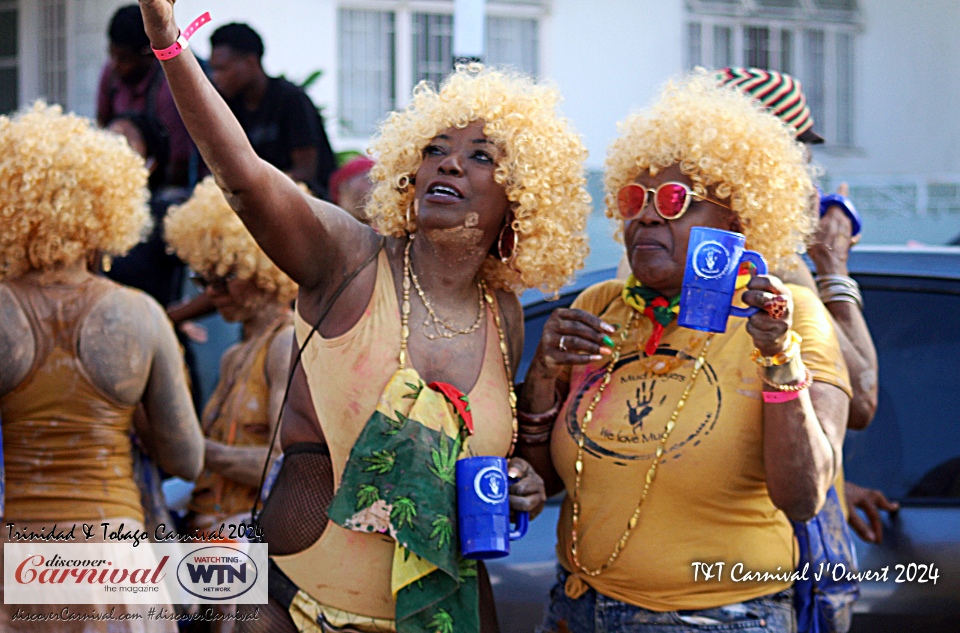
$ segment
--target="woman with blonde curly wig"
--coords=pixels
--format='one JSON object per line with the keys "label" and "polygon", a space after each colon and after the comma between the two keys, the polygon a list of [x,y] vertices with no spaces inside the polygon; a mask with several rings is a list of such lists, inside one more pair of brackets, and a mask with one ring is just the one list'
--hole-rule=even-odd
{"label": "woman with blonde curly wig", "polygon": [[[372,145],[374,188],[367,209],[373,228],[365,226],[343,210],[307,196],[287,178],[255,155],[243,132],[188,50],[162,63],[183,119],[230,203],[269,257],[300,286],[294,322],[318,424],[283,425],[281,438],[285,459],[263,511],[262,524],[272,552],[271,605],[261,612],[257,630],[472,631],[496,629],[492,608],[479,606],[484,571],[461,557],[455,532],[456,500],[450,461],[466,455],[509,456],[512,451],[515,423],[512,378],[523,348],[522,312],[516,293],[528,287],[556,290],[581,266],[586,252],[584,230],[589,204],[582,168],[585,151],[580,140],[556,113],[557,93],[525,78],[475,66],[458,68],[438,89],[418,85],[406,110],[389,115]],[[542,481],[525,460],[509,460],[511,509],[538,513],[545,500]],[[156,50],[172,46],[178,35],[171,0],[141,0],[147,32]],[[316,476],[327,451],[336,481],[327,484]]]}
{"label": "woman with blonde curly wig", "polygon": [[[177,340],[161,306],[149,296],[89,273],[87,264],[105,254],[122,255],[149,229],[144,161],[121,138],[94,128],[85,118],[62,114],[59,108],[39,104],[11,118],[0,117],[0,277],[0,386],[0,412],[6,473],[6,520],[28,535],[80,523],[112,526],[133,532],[143,530],[144,512],[134,478],[131,439],[134,430],[146,450],[164,471],[190,480],[198,476],[203,460],[202,438],[192,404]],[[63,631],[112,631],[168,630],[132,619],[127,627],[116,622],[61,624]],[[0,606],[0,629],[21,631],[45,630],[45,625],[11,621],[11,605]],[[135,607],[119,605],[116,612],[133,611]],[[145,415],[134,415],[141,403]]]}
{"label": "woman with blonde curly wig", "polygon": [[171,208],[165,221],[165,237],[171,248],[194,272],[193,278],[208,296],[225,321],[242,323],[242,340],[225,352],[221,361],[220,380],[204,410],[201,423],[205,437],[205,469],[194,488],[187,520],[192,530],[216,531],[220,525],[249,522],[249,512],[257,496],[262,466],[269,456],[269,443],[282,403],[293,338],[293,324],[290,303],[296,294],[296,285],[270,261],[233,211],[212,178],[208,177],[197,186],[191,198],[181,205]]}
{"label": "woman with blonde curly wig", "polygon": [[730,317],[724,333],[714,334],[678,327],[675,321],[692,227],[710,227],[745,234],[747,246],[774,262],[799,248],[815,226],[808,201],[814,192],[802,150],[787,127],[755,101],[732,88],[719,88],[713,75],[697,72],[668,84],[652,107],[623,121],[606,160],[607,214],[619,220],[632,273],[628,279],[603,282],[584,291],[569,310],[557,310],[548,321],[520,398],[520,451],[544,477],[548,491],[567,489],[558,527],[559,578],[540,631],[696,631],[730,630],[783,632],[796,630],[791,595],[794,543],[790,520],[807,520],[819,510],[838,471],[850,394],[847,372],[824,307],[811,291],[767,275],[742,276],[734,302],[759,309],[752,317]]}

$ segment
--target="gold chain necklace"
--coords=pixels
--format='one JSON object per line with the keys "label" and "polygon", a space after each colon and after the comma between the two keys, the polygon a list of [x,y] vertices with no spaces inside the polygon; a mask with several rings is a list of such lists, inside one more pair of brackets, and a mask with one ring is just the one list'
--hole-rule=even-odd
{"label": "gold chain necklace", "polygon": [[[508,348],[498,309],[491,294],[487,292],[485,283],[481,278],[478,282],[481,299],[481,319],[485,312],[483,302],[488,304],[493,314],[499,338],[499,344],[509,391],[508,399],[511,411],[511,421],[512,435],[511,446],[508,456],[512,456],[514,447],[516,445],[518,428],[516,408],[517,398],[514,388]],[[401,347],[399,355],[400,369],[405,368],[408,355],[410,300],[410,294],[411,278],[416,279],[411,275],[412,269],[410,258],[410,246],[414,237],[411,235],[404,252],[404,273],[402,283],[403,296],[401,310]]]}
{"label": "gold chain necklace", "polygon": [[576,472],[573,499],[571,552],[574,563],[579,571],[591,577],[596,577],[605,571],[616,561],[629,539],[638,522],[641,510],[656,475],[657,468],[665,451],[665,445],[686,402],[703,365],[714,334],[709,334],[696,361],[688,383],[661,436],[654,459],[647,472],[643,490],[634,512],[627,525],[626,529],[617,542],[613,551],[605,563],[595,569],[588,569],[580,562],[579,551],[580,491],[583,468],[583,458],[586,433],[594,411],[611,379],[612,374],[620,356],[622,347],[640,315],[635,313],[628,324],[622,331],[617,345],[612,355],[601,383],[588,408],[584,415],[578,440],[578,450],[575,468]]}
{"label": "gold chain necklace", "polygon": [[[435,340],[439,338],[452,338],[456,336],[469,334],[477,330],[481,325],[484,313],[484,293],[480,282],[478,282],[478,314],[474,323],[464,330],[452,325],[437,314],[428,299],[411,264],[408,268],[408,273],[420,298],[428,313],[422,325],[422,331],[429,340]],[[409,259],[409,252],[414,239],[412,234],[406,246],[405,259]],[[430,332],[431,327],[434,333]]]}

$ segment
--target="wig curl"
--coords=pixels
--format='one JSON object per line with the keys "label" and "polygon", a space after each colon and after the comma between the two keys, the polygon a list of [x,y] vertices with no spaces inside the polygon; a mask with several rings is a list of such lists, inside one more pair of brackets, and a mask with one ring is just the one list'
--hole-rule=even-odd
{"label": "wig curl", "polygon": [[98,129],[87,119],[71,114],[64,114],[60,107],[37,103],[12,117],[0,116],[0,278],[17,276],[29,270],[46,270],[74,263],[98,251],[115,256],[122,255],[149,233],[151,222],[147,204],[147,173],[143,160],[121,137]]}
{"label": "wig curl", "polygon": [[509,266],[491,256],[485,261],[480,274],[490,286],[518,292],[534,286],[550,292],[558,289],[582,266],[588,251],[584,228],[591,209],[582,166],[587,154],[581,139],[555,111],[560,98],[557,90],[537,84],[527,77],[473,64],[459,67],[437,89],[423,81],[414,90],[412,100],[405,110],[392,113],[382,124],[370,150],[377,162],[370,173],[374,186],[366,211],[376,229],[383,234],[402,236],[416,230],[413,178],[422,162],[422,152],[431,140],[450,127],[463,128],[476,121],[484,121],[484,134],[502,150],[494,176],[512,203],[517,240],[514,257]]}
{"label": "wig curl", "polygon": [[196,186],[191,197],[185,203],[169,208],[164,224],[166,241],[176,254],[192,269],[200,274],[222,276],[232,273],[239,279],[251,280],[257,288],[267,294],[275,293],[280,302],[290,301],[296,296],[297,285],[268,258],[232,209],[212,176],[208,176]]}
{"label": "wig curl", "polygon": [[663,169],[675,164],[693,181],[695,193],[728,201],[742,223],[748,249],[758,250],[772,263],[801,250],[815,229],[817,219],[811,201],[815,194],[811,169],[806,163],[802,147],[794,138],[790,129],[753,99],[730,87],[718,87],[715,76],[699,69],[679,79],[668,82],[652,107],[632,115],[619,124],[620,135],[610,146],[605,164],[606,215],[618,219],[616,193],[644,171]]}

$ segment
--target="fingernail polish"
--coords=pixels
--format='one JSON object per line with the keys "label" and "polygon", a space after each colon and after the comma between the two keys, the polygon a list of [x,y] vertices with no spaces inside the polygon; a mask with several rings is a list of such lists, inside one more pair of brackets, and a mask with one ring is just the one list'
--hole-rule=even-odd
{"label": "fingernail polish", "polygon": [[608,356],[612,354],[612,350],[605,347],[601,347],[599,350],[600,355]]}
{"label": "fingernail polish", "polygon": [[603,344],[611,348],[615,348],[615,344],[612,338],[608,336],[604,336],[602,340]]}
{"label": "fingernail polish", "polygon": [[591,361],[599,361],[603,359],[604,357],[601,355],[592,355],[589,357]]}
{"label": "fingernail polish", "polygon": [[604,322],[601,327],[602,327],[602,329],[608,332],[612,333],[616,331],[616,329],[614,326]]}

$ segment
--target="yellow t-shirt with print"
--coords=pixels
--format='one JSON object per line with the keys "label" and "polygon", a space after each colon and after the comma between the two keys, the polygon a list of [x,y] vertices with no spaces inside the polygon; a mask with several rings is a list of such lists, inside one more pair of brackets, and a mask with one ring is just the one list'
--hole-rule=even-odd
{"label": "yellow t-shirt with print", "polygon": [[[616,562],[600,576],[579,578],[605,596],[655,611],[711,608],[771,594],[791,586],[791,581],[758,582],[742,580],[749,572],[791,573],[796,565],[793,532],[785,515],[774,506],[767,492],[763,458],[762,384],[750,356],[754,346],[743,318],[730,317],[727,332],[714,336],[702,370],[665,446],[665,453],[631,536]],[[708,334],[670,324],[655,355],[647,358],[642,350],[653,326],[642,317],[622,348],[622,354],[586,431],[580,499],[579,547],[581,564],[594,570],[606,562],[636,509],[648,470],[666,424],[677,405]],[[566,377],[571,391],[558,417],[551,441],[552,459],[568,490],[558,526],[558,558],[568,571],[576,570],[571,557],[572,504],[577,448],[583,417],[606,370],[606,360],[573,368]],[[794,300],[793,328],[802,336],[802,358],[815,380],[833,384],[851,396],[847,370],[827,313],[819,299],[805,287],[790,286]],[[633,312],[620,298],[623,282],[614,280],[588,288],[572,306],[599,315],[608,323],[626,326]],[[725,563],[719,578],[695,580],[693,563]]]}

